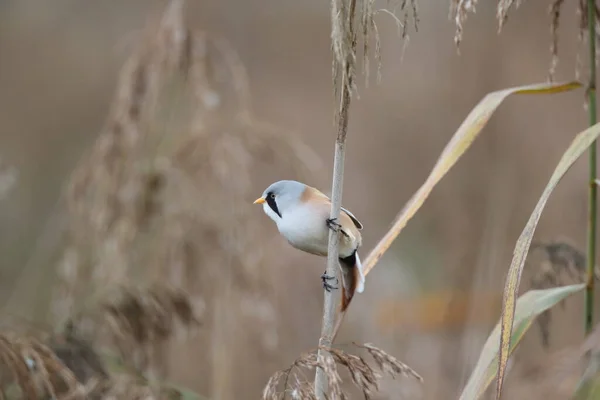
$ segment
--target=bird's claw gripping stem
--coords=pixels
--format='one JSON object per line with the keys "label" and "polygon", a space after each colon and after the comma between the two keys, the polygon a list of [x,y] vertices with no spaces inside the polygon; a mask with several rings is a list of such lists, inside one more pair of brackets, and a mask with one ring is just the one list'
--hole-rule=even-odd
{"label": "bird's claw gripping stem", "polygon": [[339,232],[341,229],[341,225],[337,222],[337,218],[328,218],[326,221],[328,228],[334,231],[335,232]]}
{"label": "bird's claw gripping stem", "polygon": [[341,229],[343,227],[337,222],[337,218],[328,218],[326,221],[327,227],[337,233],[341,232],[344,236],[348,237],[348,234]]}
{"label": "bird's claw gripping stem", "polygon": [[324,289],[328,292],[330,292],[332,289],[335,290],[339,288],[328,283],[329,279],[330,280],[336,279],[336,283],[337,283],[337,279],[336,277],[327,275],[325,270],[325,272],[321,275],[321,279],[323,284]]}

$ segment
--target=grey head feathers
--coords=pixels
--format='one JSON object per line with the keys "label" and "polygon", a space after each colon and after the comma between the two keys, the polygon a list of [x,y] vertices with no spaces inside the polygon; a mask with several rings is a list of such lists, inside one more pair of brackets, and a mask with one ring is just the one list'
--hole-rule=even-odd
{"label": "grey head feathers", "polygon": [[[303,183],[291,180],[282,180],[272,184],[264,191],[262,196],[266,201],[265,210],[269,216],[275,220],[275,215],[281,218],[283,214],[291,208],[297,206],[306,187]],[[271,211],[275,214],[272,214],[268,211]]]}

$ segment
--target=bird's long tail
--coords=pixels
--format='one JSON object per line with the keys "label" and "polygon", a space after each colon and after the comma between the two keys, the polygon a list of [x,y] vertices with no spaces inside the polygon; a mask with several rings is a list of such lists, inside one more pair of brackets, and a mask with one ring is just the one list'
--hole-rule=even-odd
{"label": "bird's long tail", "polygon": [[351,256],[339,259],[342,269],[342,296],[341,311],[344,312],[348,307],[352,299],[355,292],[362,293],[364,289],[365,278],[360,259],[356,250]]}

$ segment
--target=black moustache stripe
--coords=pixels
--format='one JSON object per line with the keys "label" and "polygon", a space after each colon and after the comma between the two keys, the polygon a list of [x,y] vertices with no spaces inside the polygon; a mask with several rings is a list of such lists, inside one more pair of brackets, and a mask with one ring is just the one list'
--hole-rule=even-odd
{"label": "black moustache stripe", "polygon": [[266,201],[269,207],[281,218],[282,218],[282,216],[279,210],[274,198],[270,195],[272,194],[270,192],[266,197]]}

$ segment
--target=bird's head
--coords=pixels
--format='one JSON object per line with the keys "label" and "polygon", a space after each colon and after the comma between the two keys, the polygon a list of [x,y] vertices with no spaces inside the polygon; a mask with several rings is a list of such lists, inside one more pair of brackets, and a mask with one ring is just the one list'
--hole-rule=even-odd
{"label": "bird's head", "polygon": [[270,185],[254,203],[255,204],[262,204],[264,212],[276,223],[288,212],[301,204],[303,194],[307,187],[306,185],[300,182],[289,180],[281,180]]}

